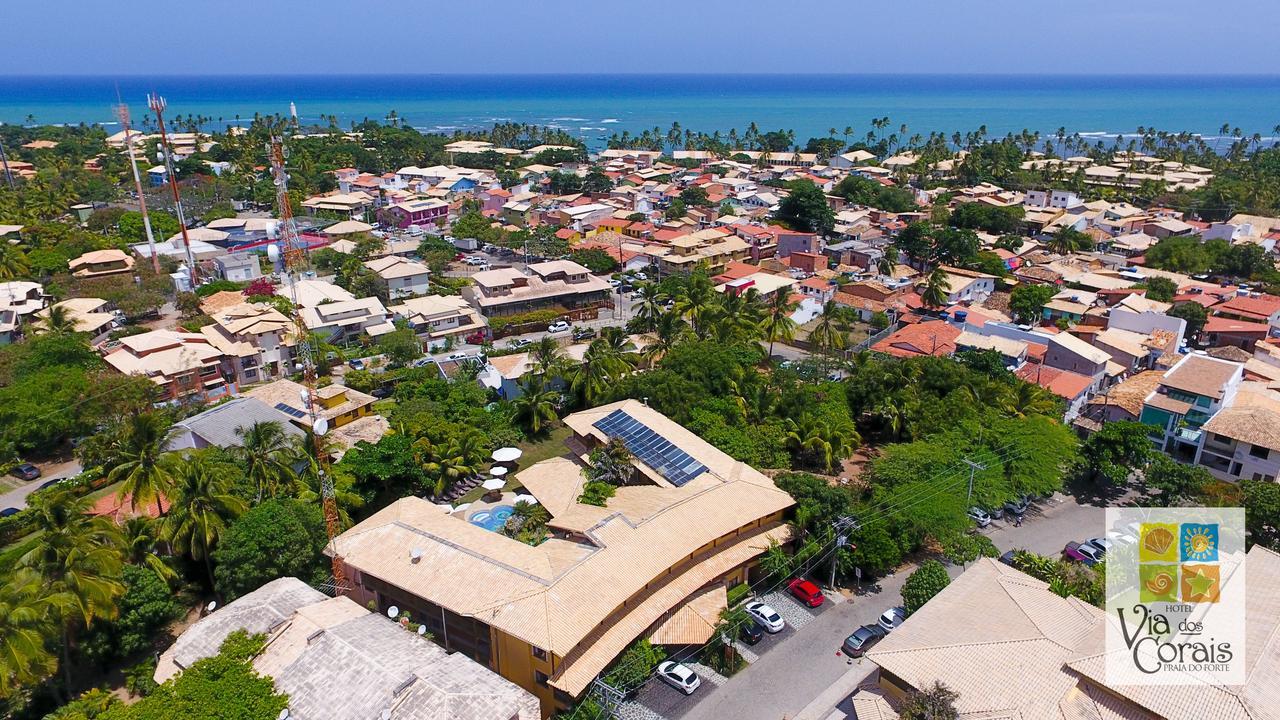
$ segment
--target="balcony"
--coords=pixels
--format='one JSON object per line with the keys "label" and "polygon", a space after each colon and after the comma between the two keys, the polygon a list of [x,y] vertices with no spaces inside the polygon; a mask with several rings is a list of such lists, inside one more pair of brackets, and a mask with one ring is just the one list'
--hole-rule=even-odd
{"label": "balcony", "polygon": [[1175,434],[1176,440],[1192,443],[1198,443],[1203,434],[1202,428],[1181,427],[1176,430]]}

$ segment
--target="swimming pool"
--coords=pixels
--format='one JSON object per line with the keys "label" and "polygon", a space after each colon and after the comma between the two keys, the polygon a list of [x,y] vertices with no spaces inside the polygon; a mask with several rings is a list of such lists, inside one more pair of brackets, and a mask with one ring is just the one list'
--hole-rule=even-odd
{"label": "swimming pool", "polygon": [[497,531],[504,527],[508,518],[514,513],[514,507],[509,505],[501,505],[490,509],[477,511],[468,516],[468,522],[491,531]]}

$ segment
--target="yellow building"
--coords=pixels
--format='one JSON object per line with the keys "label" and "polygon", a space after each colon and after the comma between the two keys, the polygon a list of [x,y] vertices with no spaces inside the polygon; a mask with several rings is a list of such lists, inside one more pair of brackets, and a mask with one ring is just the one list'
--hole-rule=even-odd
{"label": "yellow building", "polygon": [[[645,636],[658,643],[699,644],[709,639],[728,588],[749,580],[756,561],[772,542],[790,539],[782,515],[794,502],[766,476],[736,460],[640,402],[629,400],[569,415],[564,421],[573,431],[567,456],[536,463],[515,477],[550,514],[549,536],[534,547],[473,523],[466,513],[451,513],[421,498],[403,498],[342,534],[332,545],[345,564],[352,599],[384,609],[394,605],[425,625],[445,648],[465,654],[539,697],[544,717],[571,705],[634,640]],[[635,482],[618,488],[605,508],[578,503],[585,481],[582,462],[592,449],[616,437],[638,450],[654,437],[667,440],[666,451],[633,459]]]}

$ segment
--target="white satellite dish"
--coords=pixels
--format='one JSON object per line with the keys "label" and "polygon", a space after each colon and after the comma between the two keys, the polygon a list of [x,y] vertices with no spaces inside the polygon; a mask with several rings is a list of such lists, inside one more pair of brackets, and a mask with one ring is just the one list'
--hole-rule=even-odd
{"label": "white satellite dish", "polygon": [[415,563],[419,562],[423,555],[423,549],[415,547],[411,549],[411,562]]}
{"label": "white satellite dish", "polygon": [[398,607],[393,605],[388,608],[386,612],[389,618],[395,619],[398,616],[400,611]]}
{"label": "white satellite dish", "polygon": [[321,417],[314,422],[312,426],[313,431],[317,436],[324,436],[329,428],[327,419]]}
{"label": "white satellite dish", "polygon": [[290,716],[290,712],[288,708],[284,708],[286,709],[282,709],[278,715],[277,720],[287,720]]}
{"label": "white satellite dish", "polygon": [[274,244],[267,246],[267,255],[269,260],[273,263],[278,262],[280,257],[280,251],[278,246]]}
{"label": "white satellite dish", "polygon": [[426,629],[425,625],[420,625],[418,628],[417,632],[420,636],[424,636],[426,633]]}
{"label": "white satellite dish", "polygon": [[384,709],[381,713],[381,720],[390,720],[392,716],[392,711],[389,709]]}
{"label": "white satellite dish", "polygon": [[211,613],[217,608],[218,604],[216,600],[208,603],[206,610]]}

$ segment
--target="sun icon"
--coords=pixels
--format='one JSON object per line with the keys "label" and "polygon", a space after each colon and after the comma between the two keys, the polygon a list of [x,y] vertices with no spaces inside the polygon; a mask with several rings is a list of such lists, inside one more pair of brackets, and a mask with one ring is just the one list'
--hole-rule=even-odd
{"label": "sun icon", "polygon": [[1183,559],[1188,560],[1204,561],[1215,560],[1217,555],[1217,527],[1210,525],[1189,525],[1182,525],[1181,549]]}

